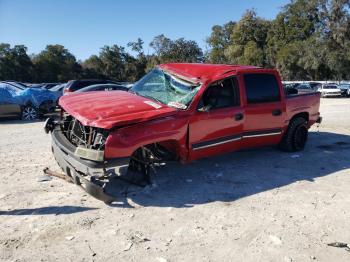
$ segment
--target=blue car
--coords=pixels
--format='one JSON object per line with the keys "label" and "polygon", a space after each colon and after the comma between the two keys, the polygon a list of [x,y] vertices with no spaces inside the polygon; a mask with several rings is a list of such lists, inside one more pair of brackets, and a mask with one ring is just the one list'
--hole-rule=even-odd
{"label": "blue car", "polygon": [[0,82],[0,117],[20,117],[25,120],[31,120],[36,119],[42,115],[49,112],[53,111],[56,107],[59,96],[55,93],[45,89],[26,88],[13,82]]}

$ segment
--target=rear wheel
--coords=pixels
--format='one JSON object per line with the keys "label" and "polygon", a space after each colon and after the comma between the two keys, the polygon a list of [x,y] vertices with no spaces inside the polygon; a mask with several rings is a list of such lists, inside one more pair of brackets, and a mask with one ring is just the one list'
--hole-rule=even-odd
{"label": "rear wheel", "polygon": [[303,150],[307,141],[308,135],[308,128],[306,119],[302,117],[297,117],[291,121],[287,130],[282,140],[279,145],[279,146],[283,151],[292,152]]}
{"label": "rear wheel", "polygon": [[22,119],[25,120],[34,120],[38,118],[38,114],[36,109],[32,106],[28,105],[30,106],[25,106],[22,111]]}

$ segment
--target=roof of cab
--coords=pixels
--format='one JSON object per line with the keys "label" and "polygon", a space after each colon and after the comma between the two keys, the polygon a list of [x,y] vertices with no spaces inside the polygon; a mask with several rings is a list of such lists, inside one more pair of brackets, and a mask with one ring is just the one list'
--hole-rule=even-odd
{"label": "roof of cab", "polygon": [[227,74],[233,74],[241,70],[252,69],[259,69],[259,67],[251,66],[238,65],[216,64],[194,63],[169,63],[165,64],[158,65],[161,69],[194,83],[203,82],[209,80],[215,80],[218,78],[222,77]]}

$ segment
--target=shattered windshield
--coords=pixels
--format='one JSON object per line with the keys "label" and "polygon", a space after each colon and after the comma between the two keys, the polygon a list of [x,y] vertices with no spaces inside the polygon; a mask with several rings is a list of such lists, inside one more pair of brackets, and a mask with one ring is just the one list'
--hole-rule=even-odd
{"label": "shattered windshield", "polygon": [[175,107],[181,109],[186,109],[192,100],[194,96],[198,91],[200,89],[200,85],[195,85],[184,80],[178,78],[163,71],[159,69],[154,69],[138,81],[130,90],[130,91],[135,93],[141,96],[149,98],[172,107]]}

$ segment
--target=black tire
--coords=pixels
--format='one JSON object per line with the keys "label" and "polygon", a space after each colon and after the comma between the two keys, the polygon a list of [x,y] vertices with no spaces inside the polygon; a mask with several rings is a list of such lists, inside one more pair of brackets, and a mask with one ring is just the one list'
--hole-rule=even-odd
{"label": "black tire", "polygon": [[306,119],[302,117],[296,117],[291,121],[286,132],[279,145],[280,149],[287,152],[294,152],[303,150],[307,141],[308,135],[308,128]]}
{"label": "black tire", "polygon": [[38,118],[38,113],[37,109],[30,105],[26,105],[28,106],[25,106],[22,110],[21,116],[22,120],[34,120]]}

